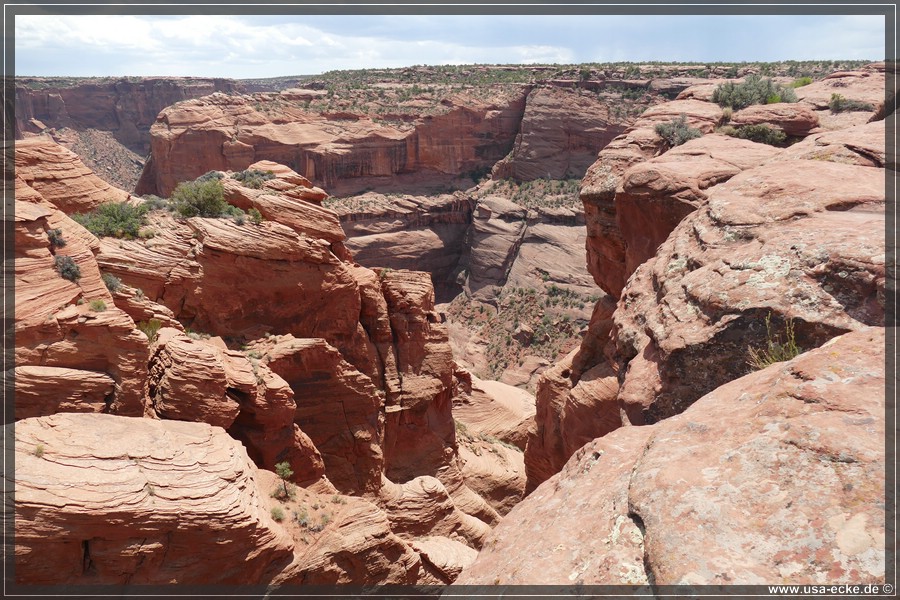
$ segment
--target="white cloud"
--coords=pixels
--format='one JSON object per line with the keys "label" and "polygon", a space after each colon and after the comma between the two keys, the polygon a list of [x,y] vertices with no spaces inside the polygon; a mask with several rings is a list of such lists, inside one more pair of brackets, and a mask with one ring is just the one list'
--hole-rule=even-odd
{"label": "white cloud", "polygon": [[881,17],[769,16],[746,17],[676,16],[520,16],[287,16],[277,17],[206,15],[144,17],[120,15],[97,16],[20,15],[15,18],[16,70],[19,75],[189,75],[242,78],[310,74],[336,69],[459,63],[562,63],[640,60],[720,61],[841,58],[883,59],[883,21]]}

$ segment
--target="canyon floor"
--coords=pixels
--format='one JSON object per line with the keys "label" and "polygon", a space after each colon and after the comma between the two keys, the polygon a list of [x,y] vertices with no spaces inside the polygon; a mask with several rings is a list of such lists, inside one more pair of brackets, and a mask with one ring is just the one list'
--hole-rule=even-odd
{"label": "canyon floor", "polygon": [[[894,95],[885,93],[887,64],[790,62],[778,64],[413,67],[265,81],[159,78],[78,81],[22,78],[16,88],[14,365],[15,511],[15,584],[20,585],[312,585],[609,585],[649,591],[678,586],[889,582],[889,493],[885,487],[885,314],[893,310],[892,255],[885,250],[886,182],[897,166],[884,141]],[[744,104],[723,102],[724,90],[768,79],[780,95]]]}

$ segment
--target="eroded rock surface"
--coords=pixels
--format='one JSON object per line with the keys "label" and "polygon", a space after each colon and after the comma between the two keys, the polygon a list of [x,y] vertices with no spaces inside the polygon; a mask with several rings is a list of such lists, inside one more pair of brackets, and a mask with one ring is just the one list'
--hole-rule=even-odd
{"label": "eroded rock surface", "polygon": [[651,426],[621,428],[586,445],[555,475],[515,508],[493,532],[475,563],[459,576],[457,584],[616,584],[645,585],[763,583],[786,581],[811,584],[837,581],[882,581],[884,577],[884,411],[883,328],[867,327],[837,338],[812,351],[730,382],[703,397],[681,414]]}
{"label": "eroded rock surface", "polygon": [[96,415],[58,414],[20,421],[16,426],[16,574],[19,584],[104,584],[239,584],[265,581],[290,560],[292,545],[290,539],[271,518],[255,479],[257,471],[241,445],[219,428],[204,424]]}

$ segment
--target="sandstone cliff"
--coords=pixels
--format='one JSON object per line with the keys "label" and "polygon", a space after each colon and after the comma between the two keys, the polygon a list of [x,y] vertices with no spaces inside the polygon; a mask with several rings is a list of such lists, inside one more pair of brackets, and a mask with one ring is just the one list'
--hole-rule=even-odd
{"label": "sandstone cliff", "polygon": [[17,140],[25,133],[40,133],[49,128],[97,129],[112,132],[120,143],[138,152],[144,157],[150,149],[149,129],[160,111],[175,103],[217,92],[234,92],[239,88],[236,82],[224,79],[143,77],[139,78],[111,78],[78,80],[72,83],[54,78],[18,78],[15,92],[15,131]]}
{"label": "sandstone cliff", "polygon": [[[146,454],[158,475],[144,482],[141,469],[119,473],[107,494],[122,499],[122,485],[139,495],[124,502],[130,529],[109,533],[104,499],[73,498],[48,527],[68,529],[74,542],[50,553],[42,551],[41,498],[24,495],[17,523],[23,533],[21,583],[238,582],[241,562],[228,552],[220,554],[215,575],[195,564],[178,576],[179,548],[203,548],[189,527],[176,535],[152,520],[154,502],[164,496],[168,512],[187,515],[201,529],[216,521],[216,505],[243,523],[223,544],[258,557],[241,583],[448,583],[470,562],[499,515],[487,500],[524,490],[524,476],[478,485],[459,453],[451,410],[456,384],[447,331],[434,309],[434,293],[428,273],[399,270],[375,272],[350,262],[335,213],[318,205],[322,198],[309,182],[281,165],[270,165],[277,175],[260,190],[245,188],[229,175],[228,198],[269,216],[259,223],[229,218],[178,218],[164,210],[153,210],[139,239],[95,238],[21,178],[17,179],[16,264],[16,418],[52,435],[31,439],[25,426],[21,481],[28,482],[49,455],[80,470],[118,457],[100,444],[105,432],[130,429],[133,435],[120,435],[120,455],[141,458],[141,449],[175,435],[197,440],[202,454],[214,457],[195,460],[178,453],[179,440],[164,441],[170,454]],[[76,168],[62,152],[48,152],[48,170],[66,180]],[[183,470],[180,460],[199,465],[208,483],[169,480]],[[292,490],[260,469],[273,469],[280,461],[291,465]],[[344,565],[343,556],[380,562],[383,568]],[[135,539],[150,529],[156,532],[142,549],[135,550]],[[58,472],[53,484],[65,488],[75,472]],[[69,450],[60,449],[62,439],[85,438]],[[80,419],[73,412],[103,413],[100,420]],[[55,258],[70,257],[77,274]],[[487,463],[479,468],[487,474],[501,466]],[[113,290],[101,274],[118,278]],[[199,497],[217,497],[207,506]],[[227,455],[233,466],[218,464]]]}
{"label": "sandstone cliff", "polygon": [[[651,128],[660,115],[686,114],[687,120],[708,133],[719,107],[698,97],[709,97],[711,89],[687,89],[680,100],[648,110],[633,128],[604,149],[584,179],[582,193],[588,224],[587,261],[597,284],[620,300],[598,302],[580,349],[546,372],[538,385],[536,426],[526,451],[529,491],[556,472],[583,443],[623,426],[653,423],[682,412],[699,397],[750,371],[748,351],[791,341],[804,352],[838,335],[868,326],[884,326],[884,195],[883,122],[874,120],[875,104],[870,111],[857,111],[848,128],[844,120],[830,121],[832,130],[797,123],[829,123],[823,107],[812,104],[777,104],[735,112],[732,120],[743,113],[807,138],[784,149],[710,133],[669,150]],[[842,88],[847,97],[869,99],[871,80],[883,80],[882,70],[876,65],[844,80],[865,82],[858,90],[850,84]]]}
{"label": "sandstone cliff", "polygon": [[814,583],[884,581],[884,411],[883,328],[875,327],[840,336],[817,349],[733,381],[704,396],[683,413],[651,426],[623,427],[580,448],[562,469],[512,510],[491,535],[475,563],[460,574],[456,584],[604,584],[637,586],[648,593],[657,585],[727,585],[737,583]]}

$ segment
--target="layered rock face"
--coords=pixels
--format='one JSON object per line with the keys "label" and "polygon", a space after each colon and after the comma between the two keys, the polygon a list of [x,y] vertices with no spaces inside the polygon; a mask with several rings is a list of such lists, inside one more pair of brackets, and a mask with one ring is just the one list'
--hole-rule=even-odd
{"label": "layered rock face", "polygon": [[152,156],[136,192],[168,195],[178,182],[193,179],[211,169],[240,171],[258,160],[266,159],[286,165],[311,180],[338,193],[344,192],[341,186],[362,189],[375,180],[428,171],[437,181],[447,181],[469,171],[488,168],[509,152],[524,108],[525,91],[515,88],[487,101],[468,95],[449,96],[437,113],[425,116],[416,114],[421,107],[411,106],[395,120],[378,123],[367,116],[345,113],[315,113],[304,110],[310,99],[309,94],[291,91],[250,96],[231,96],[216,94],[165,109],[151,129]]}
{"label": "layered rock face", "polygon": [[[15,216],[15,353],[17,402],[16,418],[38,416],[64,410],[79,412],[107,412],[130,416],[141,416],[145,411],[146,368],[149,344],[127,313],[117,307],[103,282],[94,255],[99,249],[98,240],[64,214],[21,178],[17,177]],[[63,174],[63,180],[73,178]]]}
{"label": "layered rock face", "polygon": [[542,178],[551,179],[566,179],[570,177],[580,177],[595,160],[597,151],[605,146],[625,129],[624,123],[616,123],[608,104],[592,94],[575,94],[572,90],[555,87],[536,88],[528,95],[524,113],[515,144],[509,155],[494,165],[492,169],[492,178],[525,181]]}
{"label": "layered rock face", "polygon": [[[832,131],[812,129],[805,140],[781,149],[710,133],[653,157],[640,158],[639,141],[647,137],[639,127],[604,149],[583,183],[582,195],[588,217],[588,263],[598,285],[620,297],[616,305],[600,300],[580,349],[545,373],[538,386],[536,427],[526,452],[529,491],[557,471],[582,444],[626,424],[646,425],[682,412],[699,397],[750,371],[750,349],[763,350],[792,341],[800,351],[809,350],[838,335],[867,326],[884,326],[884,191],[883,124],[875,122]],[[754,112],[777,120],[770,126],[784,128],[789,114],[821,113],[810,106],[770,105]],[[689,89],[681,94],[688,98],[652,110],[670,114],[690,101],[700,115],[719,108],[700,109],[702,95]],[[862,79],[880,76],[876,68]],[[847,97],[855,97],[852,86],[846,88]]]}
{"label": "layered rock face", "polygon": [[148,584],[175,581],[187,584],[237,584],[268,579],[291,559],[292,541],[271,518],[255,479],[257,471],[241,445],[218,427],[203,424],[97,415],[57,414],[19,421],[16,425],[16,572],[18,583],[47,584]]}
{"label": "layered rock face", "polygon": [[223,79],[185,78],[157,78],[149,77],[134,81],[127,79],[86,81],[73,85],[62,85],[51,79],[30,78],[17,81],[15,101],[16,113],[15,117],[16,137],[20,139],[25,132],[39,133],[47,128],[60,128],[96,129],[113,132],[117,140],[145,156],[150,148],[149,130],[159,112],[166,107],[178,102],[219,92],[231,93],[238,89],[236,82]]}
{"label": "layered rock face", "polygon": [[[275,218],[257,223],[228,218],[177,219],[165,211],[152,211],[139,239],[94,238],[21,178],[17,179],[16,241],[16,412],[25,445],[17,476],[34,487],[18,506],[23,542],[16,550],[28,565],[20,571],[19,583],[236,583],[448,583],[470,562],[499,515],[491,503],[508,493],[521,495],[525,476],[479,482],[459,456],[451,407],[456,388],[447,331],[434,307],[434,292],[428,273],[399,270],[375,272],[350,262],[336,215],[319,204],[324,193],[285,166],[261,164],[276,173],[260,190],[245,188],[225,173],[228,198]],[[104,461],[130,458],[130,465],[100,483],[104,498],[66,494],[76,471],[111,472]],[[64,508],[46,516],[46,479],[33,479],[49,455],[72,472],[52,470]],[[201,552],[205,542],[189,537],[204,528],[223,526],[215,510],[229,510],[227,532],[213,540],[232,549],[218,554]],[[49,531],[67,527],[74,537],[52,552],[43,550]],[[185,518],[189,524],[178,532],[154,509],[164,496],[163,513]],[[282,482],[251,464],[268,470],[285,461],[293,472]],[[123,280],[114,292],[107,290],[100,270]],[[183,553],[214,559],[215,575]],[[126,519],[130,527],[107,532],[109,519]],[[54,259],[70,256],[79,276]],[[120,442],[112,451],[102,442],[108,433]],[[198,469],[198,480],[182,477],[190,468]],[[69,450],[58,450],[64,439],[74,440]],[[144,461],[155,474],[145,481]],[[419,516],[412,527],[407,507]]]}
{"label": "layered rock face", "polygon": [[85,213],[94,209],[100,204],[106,202],[121,202],[130,197],[128,193],[114,187],[98,177],[84,165],[77,155],[47,137],[39,136],[16,141],[15,156],[15,167],[17,176],[57,208],[68,214],[80,212]]}
{"label": "layered rock face", "polygon": [[466,236],[472,223],[474,200],[461,192],[436,196],[386,195],[369,192],[345,202],[336,202],[329,205],[338,215],[347,239],[345,243],[357,262],[363,265],[397,269],[408,269],[426,271],[430,273],[438,295],[443,298],[456,296],[460,288],[456,281],[465,247]]}
{"label": "layered rock face", "polygon": [[777,582],[884,581],[884,410],[883,329],[869,327],[839,337],[803,355],[733,381],[704,396],[683,413],[651,426],[621,428],[580,448],[563,469],[513,509],[493,533],[475,563],[459,576],[458,585],[501,581],[505,584],[563,583],[633,585],[759,584]]}

